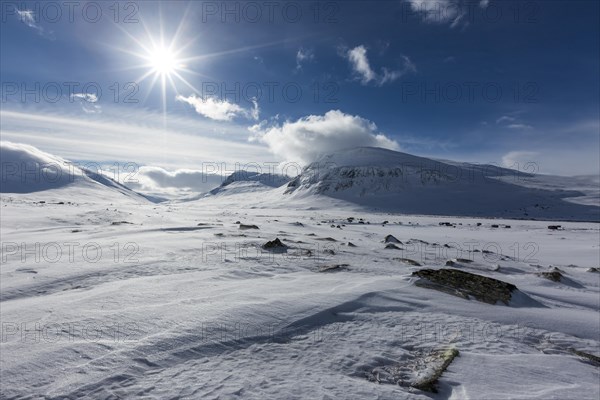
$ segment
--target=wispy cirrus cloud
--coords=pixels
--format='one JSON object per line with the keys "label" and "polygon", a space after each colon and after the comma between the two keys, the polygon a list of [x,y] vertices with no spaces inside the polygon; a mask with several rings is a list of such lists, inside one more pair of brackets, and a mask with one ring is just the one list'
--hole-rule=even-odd
{"label": "wispy cirrus cloud", "polygon": [[496,124],[501,124],[507,122],[512,122],[516,120],[514,117],[508,116],[505,115],[500,117],[496,120]]}
{"label": "wispy cirrus cloud", "polygon": [[[472,6],[473,2],[470,0],[404,0],[410,4],[411,10],[420,16],[424,22],[443,25],[448,25],[452,28],[460,27],[465,28],[469,25],[469,16],[472,11]],[[479,8],[485,9],[490,5],[490,0],[480,0],[477,4]]]}
{"label": "wispy cirrus cloud", "polygon": [[74,93],[70,96],[72,100],[77,100],[80,102],[82,109],[85,113],[91,113],[89,114],[98,113],[102,113],[101,106],[97,104],[98,98],[96,94],[92,93]]}
{"label": "wispy cirrus cloud", "polygon": [[410,4],[411,8],[414,12],[419,13],[425,22],[445,24],[449,23],[453,25],[457,24],[463,16],[459,3],[455,1],[447,0],[407,0]]}
{"label": "wispy cirrus cloud", "polygon": [[518,124],[510,124],[507,126],[509,129],[520,130],[528,130],[533,129],[533,126],[526,124],[516,123]]}
{"label": "wispy cirrus cloud", "polygon": [[48,31],[43,28],[36,20],[35,15],[33,10],[28,10],[26,9],[22,10],[16,9],[16,14],[19,19],[22,23],[38,32],[39,35],[50,40],[54,40],[55,39],[53,31]]}
{"label": "wispy cirrus cloud", "polygon": [[522,122],[517,118],[509,115],[503,115],[496,120],[496,124],[513,130],[530,130],[535,128],[533,126]]}
{"label": "wispy cirrus cloud", "polygon": [[146,110],[134,110],[108,104],[103,106],[103,112],[99,114],[59,111],[52,108],[42,111],[31,111],[26,109],[0,110],[0,126],[3,140],[29,144],[72,160],[82,160],[103,162],[109,160],[158,166],[172,170],[183,169],[200,169],[203,162],[218,163],[226,163],[229,168],[236,163],[258,162],[257,163],[276,161],[264,144],[248,143],[247,125],[234,122],[226,124],[208,119],[200,119],[184,116],[169,116],[165,130],[162,114]]}
{"label": "wispy cirrus cloud", "polygon": [[185,98],[183,95],[176,95],[176,100],[191,105],[197,113],[207,118],[218,121],[231,121],[235,118],[239,118],[240,117],[248,119],[258,120],[260,111],[256,99],[253,100],[253,108],[247,109],[226,100],[220,100],[214,97],[209,97],[201,98],[193,94]]}
{"label": "wispy cirrus cloud", "polygon": [[301,70],[304,63],[310,62],[314,61],[315,57],[314,51],[311,49],[305,49],[302,47],[300,47],[296,54],[296,70]]}
{"label": "wispy cirrus cloud", "polygon": [[367,50],[365,46],[360,45],[344,52],[344,55],[348,60],[354,73],[358,76],[362,84],[365,85],[372,83],[379,86],[393,82],[405,75],[412,72],[416,72],[416,67],[409,57],[402,55],[403,68],[396,70],[391,70],[385,67],[381,68],[381,74],[374,71],[371,66],[367,56]]}

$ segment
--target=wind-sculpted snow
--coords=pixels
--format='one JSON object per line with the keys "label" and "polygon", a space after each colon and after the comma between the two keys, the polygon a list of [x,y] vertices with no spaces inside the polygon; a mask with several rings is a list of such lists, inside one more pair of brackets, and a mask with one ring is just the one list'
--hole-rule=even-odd
{"label": "wind-sculpted snow", "polygon": [[[549,222],[413,216],[367,212],[325,196],[290,197],[281,205],[282,189],[217,196],[186,203],[114,203],[114,198],[91,198],[65,186],[71,200],[62,204],[48,200],[48,192],[2,195],[2,268],[0,272],[2,327],[0,347],[2,398],[209,398],[213,397],[261,399],[300,398],[477,398],[560,398],[597,399],[598,368],[592,362],[600,353],[596,327],[600,276],[587,270],[598,267],[598,224],[562,221],[560,230],[548,229]],[[417,271],[447,268],[516,285],[508,304],[489,304],[420,286]],[[440,369],[436,353],[453,348],[460,353],[445,370]],[[558,267],[563,278],[557,283],[542,276]],[[385,248],[393,241],[397,249]],[[260,229],[239,229],[243,225]]]}
{"label": "wind-sculpted snow", "polygon": [[[0,398],[217,398],[272,399],[291,398],[430,399],[466,398],[479,399],[597,399],[599,395],[597,358],[600,354],[598,327],[600,284],[597,223],[424,216],[376,212],[327,195],[295,192],[284,195],[289,186],[273,187],[257,181],[231,181],[220,193],[192,201],[154,204],[134,196],[124,196],[122,186],[89,180],[29,193],[3,193],[0,198],[1,226],[0,308],[2,320],[0,336]],[[453,270],[449,279],[433,279],[442,270]],[[493,299],[487,298],[502,291],[499,303]],[[546,279],[558,271],[561,279]],[[449,364],[448,349],[456,356]],[[394,170],[395,161],[384,167]]]}

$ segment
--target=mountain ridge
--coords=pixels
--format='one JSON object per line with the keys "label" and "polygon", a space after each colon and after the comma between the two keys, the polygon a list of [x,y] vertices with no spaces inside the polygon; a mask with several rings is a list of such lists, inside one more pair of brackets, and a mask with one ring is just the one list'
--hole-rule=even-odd
{"label": "mountain ridge", "polygon": [[440,161],[385,149],[373,148],[359,148],[332,154],[323,155],[303,169],[302,173],[288,184],[283,194],[299,196],[323,195],[384,211],[417,214],[471,216],[485,216],[517,218],[564,219],[600,221],[600,208],[597,203],[593,205],[578,204],[564,200],[584,196],[583,192],[556,185],[552,188],[545,188],[537,182],[533,186],[530,181],[540,177],[552,181],[552,177],[521,172],[492,165]]}

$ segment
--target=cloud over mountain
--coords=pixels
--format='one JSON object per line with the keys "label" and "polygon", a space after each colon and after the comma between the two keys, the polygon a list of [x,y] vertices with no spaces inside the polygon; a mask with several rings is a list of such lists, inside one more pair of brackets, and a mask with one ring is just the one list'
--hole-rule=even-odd
{"label": "cloud over mountain", "polygon": [[375,123],[359,116],[347,114],[339,110],[331,110],[323,115],[309,115],[294,121],[286,121],[281,124],[270,125],[266,120],[249,128],[254,135],[253,139],[266,143],[271,151],[286,161],[291,161],[303,163],[309,163],[323,153],[331,153],[336,151],[358,147],[380,147],[390,149],[399,149],[398,143],[379,132]]}

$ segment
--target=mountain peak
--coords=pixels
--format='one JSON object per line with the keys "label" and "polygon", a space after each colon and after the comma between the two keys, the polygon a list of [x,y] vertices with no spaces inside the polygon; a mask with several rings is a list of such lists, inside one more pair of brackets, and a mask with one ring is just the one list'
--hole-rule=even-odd
{"label": "mountain peak", "polygon": [[339,151],[334,153],[324,154],[315,160],[312,164],[316,163],[320,164],[331,163],[340,166],[395,166],[408,163],[418,163],[431,162],[431,160],[421,157],[401,152],[383,148],[375,147],[358,147]]}

